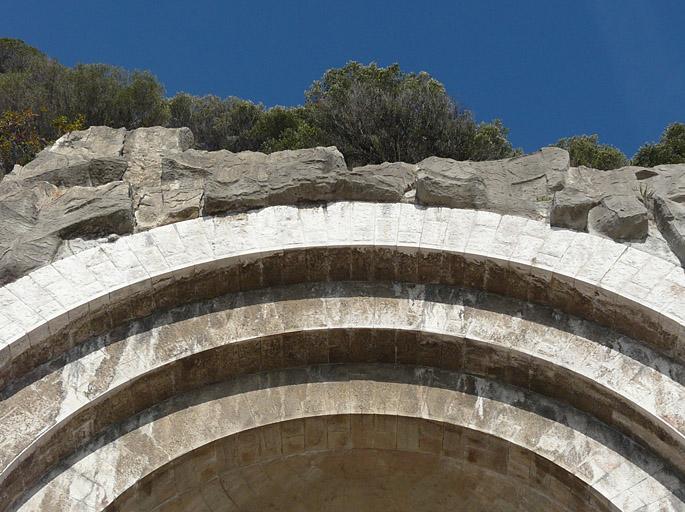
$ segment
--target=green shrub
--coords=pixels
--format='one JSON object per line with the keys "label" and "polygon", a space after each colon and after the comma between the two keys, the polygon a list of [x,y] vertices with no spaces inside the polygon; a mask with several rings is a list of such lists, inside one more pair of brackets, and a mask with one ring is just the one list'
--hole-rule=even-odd
{"label": "green shrub", "polygon": [[[321,79],[315,81],[306,93],[306,104],[311,109],[313,124],[320,132],[324,143],[338,146],[350,164],[379,163],[385,161],[404,161],[414,163],[428,156],[435,155],[460,159],[486,159],[512,155],[513,151],[500,122],[487,126],[478,126],[469,112],[460,110],[439,82],[426,73],[406,73],[396,64],[383,68],[375,64],[365,65],[351,61],[345,67],[328,70]],[[493,130],[497,133],[495,137],[485,132]]]}
{"label": "green shrub", "polygon": [[231,151],[256,150],[249,134],[264,110],[262,106],[248,101],[232,97],[224,99],[211,95],[199,97],[190,95],[186,93],[180,93],[169,100],[170,121],[168,126],[175,127],[185,126],[191,129],[195,137],[196,144],[200,149],[213,150],[226,149]]}
{"label": "green shrub", "polygon": [[36,153],[47,143],[40,135],[36,123],[37,115],[30,110],[23,111],[5,111],[0,116],[0,165],[4,174],[11,171],[15,164],[23,165],[35,157]]}
{"label": "green shrub", "polygon": [[598,137],[595,133],[594,135],[582,135],[559,139],[555,145],[568,151],[570,155],[570,161],[572,166],[585,166],[597,169],[606,170],[619,168],[628,165],[628,158],[618,149],[609,145],[599,143]]}
{"label": "green shrub", "polygon": [[670,164],[685,163],[685,124],[681,123],[671,123],[664,131],[658,143],[649,143],[642,146],[635,155],[633,161],[634,165],[644,166],[649,167],[664,164]]}

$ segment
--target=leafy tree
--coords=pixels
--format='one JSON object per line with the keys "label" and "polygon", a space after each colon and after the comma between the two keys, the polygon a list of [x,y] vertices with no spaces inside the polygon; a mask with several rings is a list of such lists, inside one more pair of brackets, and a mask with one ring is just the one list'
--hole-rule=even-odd
{"label": "leafy tree", "polygon": [[[341,68],[329,70],[307,90],[305,107],[276,107],[266,110],[263,105],[233,97],[223,99],[212,95],[200,97],[182,93],[166,100],[162,84],[150,72],[129,70],[106,64],[79,64],[69,69],[21,41],[12,39],[0,39],[0,112],[9,112],[5,130],[18,123],[17,113],[31,112],[21,120],[29,125],[43,145],[67,131],[93,125],[133,128],[155,125],[187,126],[193,131],[198,147],[209,150],[226,149],[233,151],[251,150],[267,152],[324,145],[337,145],[351,164],[401,160],[415,162],[429,155],[478,160],[505,157],[514,154],[507,137],[507,131],[500,121],[477,124],[470,112],[459,109],[440,84],[426,73],[404,73],[397,64],[386,68],[352,62]],[[19,162],[27,152],[13,145],[4,153]],[[6,140],[15,140],[17,133],[2,133]]]}
{"label": "leafy tree", "polygon": [[508,140],[508,130],[499,119],[497,119],[489,123],[482,122],[476,126],[468,144],[469,159],[474,160],[479,160],[500,159],[519,155],[523,152],[519,149],[514,150]]}
{"label": "leafy tree", "polygon": [[[374,64],[367,65],[351,62],[341,68],[328,70],[320,80],[315,81],[306,93],[306,104],[311,110],[314,124],[321,132],[324,141],[339,148],[351,164],[378,163],[384,161],[400,161],[415,162],[431,155],[445,156],[463,160],[471,158],[481,159],[511,155],[513,151],[509,143],[497,137],[489,138],[491,144],[475,144],[473,138],[479,130],[471,114],[460,110],[446,92],[443,85],[425,73],[404,73],[396,63],[384,69]],[[481,132],[483,143],[487,138],[484,128]]]}
{"label": "leafy tree", "polygon": [[79,114],[71,120],[65,115],[61,115],[55,118],[52,122],[52,124],[56,131],[59,137],[69,132],[83,130],[85,127],[85,117],[83,114]]}
{"label": "leafy tree", "polygon": [[65,82],[67,68],[48,58],[37,50],[18,40],[2,39],[0,43],[0,112],[11,111],[20,112],[31,110],[36,116],[34,122],[40,135],[45,138],[51,138],[55,135],[50,121],[59,114],[67,113],[69,100],[69,96]]}
{"label": "leafy tree", "polygon": [[278,106],[267,110],[261,105],[236,98],[221,99],[215,96],[196,97],[186,93],[180,93],[169,100],[170,126],[174,127],[187,126],[194,132],[198,147],[209,150],[226,149],[233,151],[249,150],[269,152],[287,149],[296,149],[315,146],[319,143],[319,132],[311,123],[309,109],[302,107],[291,108]]}
{"label": "leafy tree", "polygon": [[278,138],[270,139],[264,142],[261,147],[261,150],[267,153],[289,149],[298,149],[314,147],[321,145],[322,136],[320,130],[316,127],[309,124],[306,120],[302,120],[293,128],[287,128],[281,132]]}
{"label": "leafy tree", "polygon": [[119,67],[103,64],[81,64],[68,71],[68,84],[70,100],[69,112],[83,112],[87,125],[105,125],[115,127],[126,127],[130,129],[145,126],[164,125],[169,117],[168,109],[164,95],[164,88],[151,73],[144,71],[129,72]]}
{"label": "leafy tree", "polygon": [[311,123],[311,110],[303,107],[289,108],[277,106],[265,111],[259,118],[248,134],[255,147],[264,152],[270,152],[288,149],[298,149],[317,146],[322,138],[321,133]]}
{"label": "leafy tree", "polygon": [[70,96],[70,109],[78,109],[84,114],[88,125],[105,125],[115,127],[122,126],[117,100],[122,88],[122,84],[126,79],[123,69],[103,64],[77,64],[68,75],[68,85]]}
{"label": "leafy tree", "polygon": [[24,71],[37,61],[46,61],[47,57],[37,49],[30,46],[18,39],[0,38],[0,73],[20,72]]}
{"label": "leafy tree", "polygon": [[591,135],[582,135],[563,138],[553,145],[567,150],[570,155],[570,162],[572,166],[585,166],[597,169],[606,170],[619,168],[628,165],[628,158],[618,149],[609,145],[599,143],[598,135],[595,134]]}
{"label": "leafy tree", "polygon": [[634,165],[649,167],[664,164],[685,163],[685,124],[681,123],[671,123],[664,131],[658,143],[649,143],[642,146],[633,158]]}
{"label": "leafy tree", "polygon": [[[169,125],[172,127],[189,127],[193,121],[194,108],[197,101],[197,98],[189,94],[181,92],[168,100],[168,105],[170,117],[169,120]],[[191,129],[196,136],[195,131]]]}
{"label": "leafy tree", "polygon": [[224,101],[225,109],[221,115],[214,121],[213,126],[217,134],[221,136],[223,140],[221,147],[232,151],[257,150],[259,149],[252,134],[252,130],[255,125],[263,114],[265,108],[260,104],[255,104],[247,100],[243,100],[238,98],[229,98]]}
{"label": "leafy tree", "polygon": [[168,109],[165,98],[165,89],[154,75],[147,71],[135,71],[126,75],[126,80],[118,95],[118,111],[120,116],[119,123],[129,129],[146,126],[166,125],[169,117]]}
{"label": "leafy tree", "polygon": [[278,140],[286,130],[296,130],[300,122],[300,120],[294,109],[290,109],[278,106],[261,113],[249,132],[249,136],[255,147],[260,148],[268,142]]}
{"label": "leafy tree", "polygon": [[6,111],[0,115],[0,166],[3,173],[10,172],[16,163],[22,165],[34,158],[36,154],[47,142],[39,135],[36,123],[36,115],[30,109],[20,112]]}
{"label": "leafy tree", "polygon": [[[50,142],[39,133],[38,120],[41,116],[28,109],[23,111],[5,111],[0,116],[0,177],[5,173],[10,172],[16,164],[24,165],[34,158],[41,149]],[[68,132],[84,129],[84,115],[79,115],[71,119],[64,115],[61,115],[51,121],[58,138]]]}
{"label": "leafy tree", "polygon": [[209,150],[227,149],[231,151],[254,150],[259,149],[251,132],[264,111],[263,106],[255,104],[249,101],[231,97],[224,99],[211,95],[199,97],[190,95],[186,93],[180,93],[169,100],[170,121],[168,126],[175,127],[188,126],[195,136],[198,147]]}

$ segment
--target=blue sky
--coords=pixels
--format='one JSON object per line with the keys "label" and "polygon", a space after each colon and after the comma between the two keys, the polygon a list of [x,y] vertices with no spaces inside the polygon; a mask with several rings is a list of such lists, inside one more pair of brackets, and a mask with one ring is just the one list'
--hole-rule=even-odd
{"label": "blue sky", "polygon": [[685,119],[685,3],[681,0],[576,0],[370,1],[282,1],[236,0],[232,1],[120,0],[62,1],[0,0],[0,37],[19,37],[67,65],[79,62],[104,62],[151,71],[163,81],[169,95],[179,91],[239,96],[272,105],[291,105],[303,102],[303,91],[328,68],[340,66],[350,59],[386,65],[397,61],[407,71],[427,71],[444,83],[451,95],[483,121],[499,116],[509,128],[512,142],[529,152],[571,134],[592,133],[632,155],[642,142],[656,140],[667,123]]}

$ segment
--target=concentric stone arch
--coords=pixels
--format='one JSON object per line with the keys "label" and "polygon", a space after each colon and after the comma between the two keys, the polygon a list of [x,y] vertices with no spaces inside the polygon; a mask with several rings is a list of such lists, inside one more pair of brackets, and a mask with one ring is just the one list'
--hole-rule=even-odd
{"label": "concentric stone arch", "polygon": [[[518,387],[558,400],[614,429],[631,442],[650,446],[651,454],[680,473],[685,466],[683,404],[685,345],[685,278],[680,267],[637,250],[587,234],[552,229],[540,222],[487,212],[419,207],[408,204],[334,203],[318,206],[268,208],[253,212],[183,222],[126,237],[53,263],[1,289],[0,320],[4,325],[0,347],[0,384],[4,383],[2,397],[9,413],[0,418],[0,431],[4,436],[0,480],[5,504],[34,487],[38,477],[128,417],[180,393],[192,393],[211,382],[256,372],[331,362],[422,365],[463,372]],[[342,359],[294,359],[263,366],[263,352],[271,340],[296,337],[307,342],[340,332],[381,340],[378,345],[395,353],[371,352],[359,357],[351,348]],[[226,307],[224,311],[241,311],[212,336],[183,338],[171,354],[152,343],[156,327],[145,329],[145,321],[185,311],[190,322],[210,316],[196,304],[231,296],[239,307]],[[434,343],[441,349],[459,347],[452,357],[398,359],[398,339],[404,335],[412,346]],[[227,348],[261,354],[257,367],[238,361],[219,369],[208,362]],[[120,406],[143,384],[153,387],[160,382],[161,390],[127,408]],[[271,313],[293,325],[277,324],[261,332],[250,331]],[[480,297],[469,302],[473,324],[447,324],[465,311],[464,297]],[[115,376],[103,386],[100,371],[115,359]],[[337,316],[318,315],[317,308],[336,302]],[[100,423],[93,413],[103,408],[118,412]],[[31,492],[42,493],[52,485],[46,482]],[[412,321],[407,315],[420,302],[420,309]],[[192,385],[162,385],[187,379]],[[284,316],[289,301],[296,307]],[[619,509],[636,510],[625,503]]]}
{"label": "concentric stone arch", "polygon": [[574,510],[587,505],[594,510],[613,509],[579,480],[566,472],[552,469],[552,463],[532,452],[484,433],[434,421],[401,416],[358,414],[352,415],[319,416],[282,422],[244,431],[196,449],[153,472],[118,497],[107,511],[148,510],[283,510],[373,511],[386,509],[417,512],[428,507],[435,512],[453,510],[456,503],[465,510]]}
{"label": "concentric stone arch", "polygon": [[[607,329],[597,331],[590,323],[543,308],[482,292],[438,285],[411,285],[355,282],[307,284],[226,295],[221,301],[174,309],[158,318],[127,329],[136,333],[109,344],[98,338],[92,342],[99,350],[86,349],[80,358],[65,364],[57,374],[82,392],[67,399],[51,372],[5,399],[9,408],[41,403],[47,391],[61,407],[35,420],[32,430],[17,432],[3,443],[15,459],[2,458],[6,478],[10,473],[39,475],[80,446],[68,434],[91,417],[98,419],[90,436],[164,399],[168,394],[198,387],[220,379],[252,372],[318,363],[369,362],[396,364],[420,364],[489,377],[565,401],[651,447],[665,459],[682,469],[682,391],[677,379],[678,366],[626,337],[615,339]],[[52,457],[35,458],[46,445],[53,445]],[[631,357],[631,350],[642,350],[642,361]],[[259,358],[237,357],[235,353],[262,354]],[[127,369],[118,377],[107,374],[123,367]],[[5,429],[10,430],[14,417],[5,419]],[[138,354],[133,362],[120,354]],[[183,383],[172,386],[168,379]],[[594,355],[586,364],[586,354]],[[658,389],[648,390],[657,382]]]}
{"label": "concentric stone arch", "polygon": [[[626,446],[624,440],[589,417],[562,408],[551,401],[490,381],[457,373],[414,367],[373,365],[330,365],[259,374],[177,397],[128,422],[114,441],[102,440],[55,476],[23,505],[22,510],[44,510],[45,504],[56,502],[69,509],[98,510],[115,503],[116,498],[141,479],[170,462],[210,443],[246,430],[285,421],[343,414],[366,414],[427,419],[488,434],[541,456],[584,483],[587,492],[610,510],[635,510],[640,506],[670,505],[676,507],[681,503],[679,481],[637,445]],[[83,494],[64,495],[63,489],[83,489]],[[150,452],[150,442],[158,449]]]}
{"label": "concentric stone arch", "polygon": [[[416,263],[408,268],[379,268],[382,280],[409,274],[404,281],[461,284],[539,302],[627,331],[676,359],[684,359],[683,334],[685,330],[685,275],[681,267],[635,249],[596,236],[564,230],[556,230],[539,221],[481,211],[421,207],[410,204],[383,204],[344,202],[311,208],[279,206],[242,214],[197,219],[164,226],[85,251],[46,266],[2,288],[3,322],[2,355],[6,367],[21,359],[26,352],[44,349],[67,324],[72,332],[76,322],[93,321],[101,310],[115,311],[142,295],[155,296],[157,308],[226,291],[272,284],[263,273],[267,258],[274,256],[282,269],[293,263],[303,263],[328,253],[332,261],[342,255],[358,255],[357,262],[351,260],[349,272],[358,264],[368,277],[371,264],[383,265],[383,255],[407,254]],[[228,279],[190,297],[160,297],[165,292],[180,292],[172,286],[190,278],[204,286],[203,276]],[[314,268],[291,268],[297,282],[301,282]],[[441,265],[446,254],[458,258],[451,266]],[[250,264],[262,268],[245,271]],[[239,273],[247,280],[240,284]]]}

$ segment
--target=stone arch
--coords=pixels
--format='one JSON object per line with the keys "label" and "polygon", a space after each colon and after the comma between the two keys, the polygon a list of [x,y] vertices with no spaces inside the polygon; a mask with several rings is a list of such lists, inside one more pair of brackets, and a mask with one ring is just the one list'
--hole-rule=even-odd
{"label": "stone arch", "polygon": [[403,416],[358,414],[352,415],[319,416],[276,423],[244,431],[198,448],[153,472],[120,495],[107,510],[113,512],[137,510],[163,511],[182,510],[212,511],[221,510],[345,510],[370,511],[390,508],[395,511],[454,510],[455,504],[468,511],[530,510],[615,510],[570,473],[557,470],[547,459],[509,442],[479,431],[435,421]]}
{"label": "stone arch", "polygon": [[[4,330],[0,350],[3,357],[2,382],[21,375],[41,358],[40,352],[55,355],[94,332],[184,301],[214,296],[220,293],[284,283],[362,275],[367,279],[441,283],[468,286],[546,304],[634,335],[668,355],[682,361],[685,349],[680,341],[685,333],[685,275],[682,268],[654,256],[596,236],[552,228],[539,221],[488,212],[402,204],[341,202],[314,208],[278,206],[247,213],[191,220],[164,226],[85,251],[46,266],[2,288]],[[346,268],[331,268],[331,262],[345,261]]]}
{"label": "stone arch", "polygon": [[[454,369],[492,378],[568,402],[652,448],[670,463],[683,468],[681,436],[683,392],[677,380],[677,365],[642,347],[642,361],[630,356],[640,344],[554,310],[486,293],[438,285],[410,285],[352,282],[307,284],[226,295],[219,301],[178,308],[121,330],[122,338],[114,341],[97,337],[79,357],[6,398],[5,405],[20,411],[23,404],[42,404],[43,416],[32,423],[33,430],[19,431],[2,443],[15,458],[2,457],[5,474],[39,475],[108,426],[157,403],[172,393],[199,387],[216,380],[253,372],[319,363],[373,362],[391,364],[420,364],[443,369]],[[92,427],[77,439],[69,435],[93,419]],[[17,417],[11,414],[1,422],[9,432]],[[50,445],[49,455],[37,456]],[[584,357],[590,353],[593,359],[586,363]]]}
{"label": "stone arch", "polygon": [[[559,471],[568,473],[565,482],[582,481],[578,493],[607,510],[637,510],[639,506],[670,505],[677,508],[681,503],[679,482],[667,469],[637,444],[629,442],[589,416],[566,409],[545,398],[488,380],[457,373],[417,367],[372,365],[328,365],[257,374],[175,397],[132,419],[123,426],[115,438],[106,437],[75,458],[66,470],[56,471],[49,482],[29,498],[20,510],[43,510],[47,503],[58,503],[65,509],[99,510],[109,506],[130,487],[170,462],[208,444],[250,429],[292,420],[334,415],[365,414],[426,419],[465,428],[499,438],[550,461]],[[592,510],[589,503],[579,510]],[[82,494],[72,492],[81,488]]]}
{"label": "stone arch", "polygon": [[[4,439],[0,483],[5,504],[33,487],[38,478],[121,422],[178,393],[190,393],[213,381],[283,368],[333,362],[420,365],[465,372],[557,399],[619,431],[628,442],[651,446],[652,454],[679,472],[683,470],[683,348],[685,284],[681,268],[622,245],[585,234],[553,230],[540,222],[489,213],[399,204],[335,203],[319,207],[274,207],[250,213],[186,221],[122,239],[53,263],[1,289],[3,334],[0,382],[5,382],[2,398],[10,413],[0,419]],[[222,311],[241,311],[228,319],[215,315],[225,332],[180,338],[181,343],[155,346],[154,333],[187,320],[212,321],[200,303],[219,297],[233,302]],[[341,332],[350,337],[347,350],[290,359],[284,357],[285,340],[310,347]],[[244,356],[221,368],[211,365],[212,358],[242,350]],[[286,321],[265,330],[254,329],[271,313]],[[458,320],[468,306],[473,322],[448,325],[450,315]],[[399,347],[421,349],[410,357],[398,359]],[[336,301],[331,318],[317,314],[322,304],[333,306]],[[270,361],[269,348],[280,347],[280,361]],[[295,309],[287,314],[293,292],[298,301]],[[170,320],[155,327],[154,320],[166,315]],[[420,302],[413,322],[405,321]]]}

